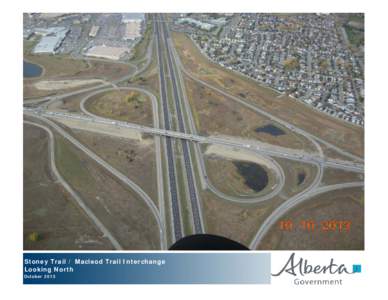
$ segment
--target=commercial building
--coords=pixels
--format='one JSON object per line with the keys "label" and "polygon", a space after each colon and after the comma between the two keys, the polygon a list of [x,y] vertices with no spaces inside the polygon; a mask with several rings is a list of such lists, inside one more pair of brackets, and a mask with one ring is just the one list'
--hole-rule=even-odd
{"label": "commercial building", "polygon": [[97,34],[100,27],[95,25],[93,26],[92,27],[89,33],[89,37],[94,37],[92,38],[96,37]]}
{"label": "commercial building", "polygon": [[133,21],[125,24],[125,32],[123,38],[125,40],[134,40],[137,38],[141,37],[141,25],[142,23],[137,21]]}
{"label": "commercial building", "polygon": [[140,22],[140,23],[145,21],[145,14],[143,13],[124,13],[123,12],[121,21],[124,23],[135,22]]}
{"label": "commercial building", "polygon": [[192,18],[181,18],[176,22],[179,24],[188,24],[198,28],[202,30],[209,31],[216,27],[215,25],[208,23],[203,22]]}
{"label": "commercial building", "polygon": [[37,54],[41,54],[45,53],[54,54],[59,47],[69,31],[67,28],[63,27],[52,27],[50,28],[36,28],[34,31],[35,34],[42,35],[42,37],[38,44],[34,47],[33,53]]}
{"label": "commercial building", "polygon": [[141,37],[141,32],[143,23],[145,19],[145,15],[142,13],[126,13],[122,14],[122,23],[125,23],[125,32],[123,38],[125,40],[134,40]]}
{"label": "commercial building", "polygon": [[86,56],[93,57],[104,58],[114,60],[118,60],[124,55],[129,52],[129,49],[124,47],[113,47],[102,45],[100,46],[95,46],[89,49],[85,54]]}

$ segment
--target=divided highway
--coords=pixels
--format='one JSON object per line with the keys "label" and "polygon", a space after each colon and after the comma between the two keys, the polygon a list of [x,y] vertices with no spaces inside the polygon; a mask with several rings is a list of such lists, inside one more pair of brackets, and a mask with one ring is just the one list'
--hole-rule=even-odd
{"label": "divided highway", "polygon": [[[165,137],[165,150],[166,150],[168,169],[167,167],[168,175],[168,179],[170,192],[171,208],[172,212],[173,232],[174,239],[177,240],[181,239],[183,236],[182,223],[180,209],[180,204],[178,198],[178,193],[173,148],[172,139],[169,137]],[[171,124],[168,101],[167,96],[167,86],[165,78],[165,72],[164,68],[162,52],[161,47],[161,41],[158,24],[154,21],[154,28],[156,36],[157,44],[157,54],[159,70],[160,90],[160,94],[161,98],[163,115],[164,127],[167,131],[171,129]]]}
{"label": "divided highway", "polygon": [[[106,82],[97,86],[86,88],[56,96],[30,100],[24,104],[31,104],[44,103],[37,108],[24,108],[25,114],[35,117],[44,121],[102,166],[137,192],[150,208],[159,226],[161,248],[165,249],[167,245],[163,196],[163,181],[158,181],[159,210],[145,192],[126,177],[85,147],[48,118],[73,118],[87,122],[99,122],[113,126],[128,128],[155,135],[158,170],[158,177],[163,177],[167,184],[170,199],[172,237],[173,241],[184,237],[181,201],[180,197],[189,197],[191,208],[193,227],[194,233],[204,233],[204,227],[199,194],[197,188],[191,153],[190,143],[194,142],[195,162],[198,166],[201,184],[203,188],[207,188],[216,195],[226,200],[243,203],[252,203],[268,200],[282,190],[285,179],[283,169],[271,157],[278,157],[312,164],[317,167],[318,171],[311,185],[301,192],[287,200],[273,211],[271,215],[266,219],[258,230],[250,246],[254,250],[268,231],[279,218],[296,205],[318,194],[337,189],[361,186],[362,182],[347,183],[320,187],[324,166],[356,172],[364,172],[363,159],[350,153],[263,110],[253,103],[235,96],[198,78],[184,68],[171,40],[168,27],[161,16],[154,16],[154,32],[157,40],[151,39],[145,56],[146,62],[140,67],[136,66],[135,72],[112,82]],[[266,144],[224,137],[198,136],[192,116],[189,103],[186,97],[182,73],[194,80],[240,104],[304,136],[314,144],[317,149],[315,154],[300,152],[289,149]],[[279,179],[279,185],[270,193],[259,198],[243,199],[223,194],[215,188],[207,178],[203,156],[199,143],[224,145],[223,146],[252,151],[273,161],[276,167],[276,172]],[[83,105],[86,100],[93,95],[113,88],[124,89],[137,89],[147,93],[153,100],[154,122],[154,128],[135,124],[98,117],[86,111]],[[155,41],[159,76],[162,128],[159,128],[159,113],[155,96],[139,87],[120,87],[116,85],[135,76],[147,69],[151,62],[153,45]],[[81,109],[85,115],[72,114],[49,111],[47,106],[51,103],[81,93],[87,94],[81,104]],[[187,195],[179,195],[176,161],[174,150],[175,142],[181,146],[183,159],[183,176],[182,180],[186,185]],[[325,145],[352,159],[353,161],[338,160],[325,158],[320,144]],[[92,215],[86,211],[100,230],[105,233],[116,249],[121,249],[120,245],[98,220],[94,220]],[[163,174],[161,158],[162,153],[159,145],[162,140],[163,144],[167,175]],[[173,120],[170,110],[170,103],[175,107],[177,126],[173,127]],[[169,101],[169,87],[171,87],[172,102]],[[79,202],[77,195],[73,195],[74,199]],[[30,124],[35,126],[44,127],[34,123]]]}
{"label": "divided highway", "polygon": [[[190,149],[187,140],[181,140],[181,143],[185,168],[187,180],[189,196],[190,200],[193,218],[194,226],[194,230],[196,234],[203,233],[203,223],[200,205],[199,195],[196,186],[194,173],[191,160]],[[178,127],[179,131],[185,133],[186,131],[185,124],[183,118],[183,112],[182,112],[180,99],[178,91],[178,87],[174,70],[169,44],[170,39],[166,22],[163,22],[163,16],[161,15],[161,22],[163,29],[163,39],[165,46],[167,56],[167,60],[170,77],[172,83],[172,87],[175,106],[178,122]]]}

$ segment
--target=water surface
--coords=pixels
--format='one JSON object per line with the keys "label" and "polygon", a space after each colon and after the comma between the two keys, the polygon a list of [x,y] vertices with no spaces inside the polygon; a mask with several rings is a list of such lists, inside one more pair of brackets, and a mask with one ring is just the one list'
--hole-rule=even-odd
{"label": "water surface", "polygon": [[270,134],[274,136],[284,135],[286,133],[283,130],[271,124],[269,124],[264,126],[256,128],[255,131],[258,133],[262,132]]}
{"label": "water surface", "polygon": [[262,190],[267,186],[268,182],[268,175],[265,169],[261,166],[257,164],[249,162],[241,161],[235,161],[234,164],[237,168],[240,175],[244,177],[245,183],[247,186],[256,192],[260,192]]}
{"label": "water surface", "polygon": [[41,75],[43,70],[42,69],[39,65],[24,61],[23,62],[23,77],[26,78],[37,77]]}

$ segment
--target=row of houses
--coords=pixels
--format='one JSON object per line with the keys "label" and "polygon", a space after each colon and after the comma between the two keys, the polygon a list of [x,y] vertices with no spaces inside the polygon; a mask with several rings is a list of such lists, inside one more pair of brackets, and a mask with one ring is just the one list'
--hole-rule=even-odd
{"label": "row of houses", "polygon": [[[353,123],[359,125],[363,124],[363,97],[364,91],[363,58],[354,55],[344,40],[336,23],[335,16],[330,15],[305,14],[286,16],[271,14],[240,14],[237,22],[228,26],[228,32],[224,35],[220,36],[208,34],[198,31],[192,32],[191,36],[203,53],[215,62],[227,68],[237,71],[282,93],[286,93],[293,97],[317,108],[326,107],[329,114]],[[320,102],[321,106],[317,107]]]}

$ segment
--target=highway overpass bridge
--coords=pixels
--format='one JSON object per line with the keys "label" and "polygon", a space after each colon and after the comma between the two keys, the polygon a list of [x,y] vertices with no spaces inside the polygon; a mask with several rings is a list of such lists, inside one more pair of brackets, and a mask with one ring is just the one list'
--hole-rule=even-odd
{"label": "highway overpass bridge", "polygon": [[264,154],[270,156],[284,158],[309,163],[318,163],[325,167],[341,169],[356,172],[364,172],[364,168],[363,164],[350,161],[323,158],[318,155],[281,147],[268,145],[260,145],[250,142],[243,142],[221,137],[203,136],[187,133],[145,126],[127,122],[108,119],[100,117],[93,117],[85,115],[50,111],[40,108],[24,108],[24,112],[27,114],[36,114],[45,117],[57,119],[61,119],[65,118],[70,119],[81,120],[87,122],[92,122],[126,128],[150,134],[170,137],[178,139],[183,139],[195,142],[207,144],[217,144],[235,148],[244,149]]}

